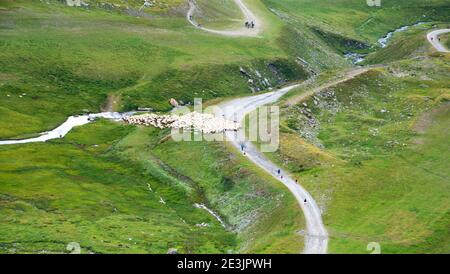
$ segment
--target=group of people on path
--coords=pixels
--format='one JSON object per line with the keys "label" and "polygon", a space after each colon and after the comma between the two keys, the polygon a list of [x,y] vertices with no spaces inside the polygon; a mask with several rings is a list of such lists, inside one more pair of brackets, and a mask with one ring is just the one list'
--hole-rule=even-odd
{"label": "group of people on path", "polygon": [[[278,168],[277,173],[280,177],[282,181],[284,177],[283,176],[282,174],[281,176],[281,169],[279,169]],[[304,201],[305,205],[307,203],[307,199],[305,197]],[[296,178],[295,183],[298,183],[298,181]]]}
{"label": "group of people on path", "polygon": [[254,21],[246,21],[245,23],[245,27],[250,28],[254,28],[255,26],[255,25]]}
{"label": "group of people on path", "polygon": [[[245,143],[240,143],[240,147],[241,151],[242,152],[245,157],[246,155],[246,150],[245,152],[246,147]],[[284,178],[284,177],[281,172],[281,169],[277,169],[276,172],[281,179],[282,181]],[[307,203],[307,199],[305,198],[303,202],[306,204]],[[298,183],[298,181],[296,178],[295,183]]]}

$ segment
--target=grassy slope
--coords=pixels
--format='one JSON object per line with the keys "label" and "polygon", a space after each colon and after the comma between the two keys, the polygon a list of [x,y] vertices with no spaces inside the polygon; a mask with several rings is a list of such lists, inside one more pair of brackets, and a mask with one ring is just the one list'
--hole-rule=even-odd
{"label": "grassy slope", "polygon": [[[67,244],[73,241],[80,243],[83,252],[106,253],[165,253],[170,248],[177,248],[178,252],[187,253],[266,252],[271,253],[283,252],[298,253],[303,245],[302,237],[295,232],[303,226],[303,219],[295,200],[281,187],[270,178],[241,158],[229,153],[222,144],[198,142],[192,143],[159,142],[168,133],[146,128],[135,128],[105,121],[100,121],[74,130],[66,138],[50,143],[0,147],[1,164],[0,175],[1,180],[0,189],[1,217],[0,252],[64,252]],[[227,231],[207,212],[193,207],[193,203],[204,203],[220,214],[227,224]],[[205,228],[195,226],[203,222],[210,225]]]}
{"label": "grassy slope", "polygon": [[216,29],[228,29],[239,28],[243,26],[243,15],[239,7],[235,4],[234,0],[201,0],[197,2],[200,11],[194,16],[197,22],[206,27]]}
{"label": "grassy slope", "polygon": [[450,34],[446,33],[448,34],[444,34],[440,36],[442,42],[440,42],[448,48],[446,49],[450,48]]}
{"label": "grassy slope", "polygon": [[290,16],[299,20],[313,27],[328,31],[359,40],[366,41],[373,43],[379,38],[388,32],[404,25],[409,25],[421,21],[447,21],[450,7],[447,1],[437,0],[428,1],[412,0],[382,1],[381,7],[369,7],[365,1],[355,0],[341,0],[337,1],[323,0],[288,0],[284,1],[268,0],[264,0],[267,5],[278,11],[286,12]]}
{"label": "grassy slope", "polygon": [[[437,53],[430,59],[426,58],[430,47],[424,38],[428,24],[396,35],[391,43],[385,48],[369,55],[366,62],[370,64],[393,62],[404,59],[420,57],[414,61],[405,60],[391,65],[387,71],[372,72],[330,89],[337,95],[319,96],[319,107],[311,99],[306,102],[308,106],[299,105],[282,110],[284,119],[280,139],[280,151],[267,155],[275,161],[287,167],[316,198],[325,212],[324,220],[330,232],[330,253],[367,253],[366,247],[369,242],[379,242],[384,253],[448,253],[449,211],[448,172],[449,168],[444,151],[448,150],[449,111],[448,98],[448,57]],[[316,28],[360,40],[373,42],[389,30],[417,21],[422,13],[431,15],[432,20],[447,20],[443,11],[448,11],[448,4],[438,1],[426,3],[442,7],[434,9],[413,5],[405,9],[392,9],[388,6],[373,13],[363,7],[359,10],[349,6],[351,1],[341,1],[330,6],[324,1],[265,1],[294,26],[304,22]],[[423,116],[429,125],[420,134],[416,130]],[[319,76],[319,83],[335,74],[330,71]],[[391,16],[393,12],[403,14],[375,25],[382,18]],[[311,109],[313,120],[302,114],[307,108]],[[332,46],[332,40],[322,37]],[[395,5],[407,4],[397,0]]]}
{"label": "grassy slope", "polygon": [[[0,132],[0,138],[23,136],[55,127],[69,115],[86,110],[99,111],[109,93],[119,94],[122,98],[120,108],[125,109],[139,106],[167,110],[170,106],[167,100],[173,97],[188,103],[195,96],[201,96],[205,99],[250,93],[249,84],[239,71],[239,66],[264,71],[274,86],[281,80],[268,68],[268,63],[279,62],[284,67],[287,55],[273,38],[282,24],[258,3],[254,3],[267,18],[267,27],[263,39],[232,39],[198,31],[188,24],[183,15],[159,16],[150,19],[126,16],[118,11],[110,11],[96,8],[88,9],[71,8],[55,3],[47,5],[37,1],[1,2],[1,29],[0,78],[2,82],[0,89],[0,115],[11,117],[15,127],[2,118],[1,126],[7,130]],[[288,66],[298,66],[291,62]],[[27,123],[28,119],[34,123]]]}
{"label": "grassy slope", "polygon": [[271,253],[299,253],[303,244],[302,239],[295,231],[304,226],[302,216],[295,199],[289,194],[288,190],[281,186],[269,176],[248,162],[245,158],[234,152],[230,153],[223,143],[196,142],[179,142],[167,141],[154,148],[152,153],[181,174],[188,177],[196,183],[210,203],[212,207],[217,209],[220,214],[224,216],[234,231],[240,232],[239,238],[242,252]]}
{"label": "grassy slope", "polygon": [[182,0],[165,0],[164,2],[160,1],[155,1],[155,5],[148,7],[143,7],[144,1],[138,0],[129,0],[125,1],[119,0],[85,0],[83,2],[88,4],[93,7],[99,7],[103,6],[108,9],[116,8],[117,9],[123,10],[128,8],[134,10],[140,10],[148,14],[159,14],[163,13],[164,14],[171,13],[175,12],[178,7],[183,5],[186,3]]}
{"label": "grassy slope", "polygon": [[[366,246],[370,241],[379,242],[384,253],[430,253],[448,252],[449,211],[448,172],[449,168],[444,151],[448,151],[449,113],[447,82],[449,68],[445,61],[449,58],[436,56],[422,61],[404,61],[393,64],[386,70],[371,72],[330,89],[335,95],[323,93],[316,97],[317,107],[311,98],[306,101],[308,107],[298,105],[284,110],[284,129],[281,135],[281,149],[268,157],[287,166],[306,188],[311,191],[325,211],[324,220],[330,232],[330,251],[334,253],[366,253]],[[418,133],[416,123],[428,112],[434,113],[429,124],[422,133]],[[311,110],[313,120],[300,113],[307,108]],[[320,149],[310,143],[325,147]]]}
{"label": "grassy slope", "polygon": [[[295,202],[285,190],[239,158],[228,164],[222,158],[230,157],[223,146],[216,144],[154,143],[163,133],[145,129],[132,130],[108,123],[87,125],[70,134],[66,140],[52,143],[0,148],[0,158],[5,164],[0,172],[2,213],[2,247],[4,252],[49,250],[62,252],[68,241],[82,241],[82,247],[97,252],[165,252],[173,246],[184,252],[226,252],[230,250],[252,252],[298,252],[303,244],[295,230],[304,226]],[[109,93],[122,94],[122,108],[139,105],[167,109],[167,98],[192,98],[191,92],[210,94],[205,97],[230,96],[248,92],[245,80],[236,72],[241,64],[264,71],[266,60],[298,56],[308,61],[312,69],[321,70],[346,65],[329,45],[303,24],[303,18],[285,19],[287,27],[265,10],[259,1],[248,1],[269,21],[263,39],[229,39],[196,31],[187,25],[183,17],[162,17],[158,15],[151,20],[127,17],[102,10],[84,10],[22,2],[2,1],[1,7],[25,6],[25,9],[1,11],[1,59],[0,116],[9,117],[0,124],[2,137],[22,135],[53,127],[70,114],[87,109],[98,110]],[[409,176],[391,188],[397,196],[379,206],[379,197],[384,197],[383,189],[373,186],[374,196],[366,197],[375,208],[371,215],[378,216],[395,208],[399,196],[405,195],[401,200],[399,216],[378,218],[382,224],[393,219],[402,220],[389,231],[378,223],[372,234],[373,221],[363,212],[354,210],[365,201],[352,199],[336,204],[327,202],[330,196],[324,190],[333,188],[338,198],[362,194],[350,186],[347,172],[360,176],[365,183],[368,175],[375,178],[384,176],[396,158],[387,159],[383,170],[372,156],[385,155],[375,149],[379,144],[369,144],[369,152],[359,146],[352,148],[356,158],[339,144],[349,138],[347,117],[343,117],[335,127],[331,126],[325,130],[343,132],[338,139],[328,139],[329,144],[338,144],[336,150],[323,152],[300,139],[286,126],[282,144],[285,154],[271,156],[280,161],[289,161],[291,170],[304,177],[306,184],[327,208],[326,222],[332,228],[333,236],[330,247],[333,252],[365,252],[366,236],[375,240],[385,231],[387,236],[382,239],[382,248],[389,252],[415,252],[430,248],[433,252],[444,251],[448,223],[444,217],[448,196],[435,195],[445,184],[430,185],[429,177],[415,170],[431,190],[430,195],[437,203],[417,202],[415,188],[407,197],[404,190],[415,179]],[[206,202],[234,227],[254,217],[251,213],[255,206],[260,214],[257,222],[236,234],[225,232],[213,218],[201,210],[192,210],[192,202]],[[345,24],[344,34],[359,39],[365,37],[372,41],[389,28],[383,24],[380,28],[371,26],[367,34],[353,30],[351,24]],[[166,207],[161,204],[157,195],[148,192],[147,182],[169,203]],[[431,134],[424,138],[431,143],[446,144],[437,141],[443,134]],[[423,146],[424,153],[428,153],[440,163],[444,163],[429,146]],[[56,197],[68,203],[55,202],[55,188],[70,189]],[[444,91],[439,84],[431,88],[434,99]],[[410,80],[414,104],[419,83]],[[204,221],[213,225],[205,230],[195,227],[195,223]],[[112,212],[111,205],[119,204],[126,214]],[[246,209],[235,219],[233,211],[237,206]],[[415,224],[416,229],[400,233],[406,224]],[[357,166],[362,158],[367,164],[367,171]],[[324,179],[336,172],[332,186]],[[443,204],[441,212],[429,207],[439,203]],[[236,166],[249,177],[236,176]],[[136,245],[122,235],[135,235]],[[80,180],[88,181],[87,188],[79,188]],[[180,221],[179,216],[193,220],[187,224]],[[16,231],[23,231],[24,237],[17,240]],[[97,237],[98,230],[113,231]],[[25,188],[23,184],[33,184],[32,192]],[[357,223],[348,223],[348,218],[359,218]],[[415,235],[425,236],[426,242],[421,242]],[[265,203],[278,206],[272,211]],[[326,30],[340,32],[327,25]],[[21,224],[17,219],[29,216]],[[424,9],[418,9],[410,14],[418,14]],[[136,182],[131,192],[129,182]],[[369,103],[380,104],[379,98]],[[90,146],[99,143],[100,149]],[[257,196],[251,196],[256,187]],[[148,237],[147,230],[155,233]],[[195,89],[200,82],[205,85]]]}
{"label": "grassy slope", "polygon": [[[211,162],[220,163],[227,150],[219,144],[201,144],[192,147],[186,144],[165,143],[162,150],[154,142],[165,133],[148,129],[135,130],[106,122],[100,122],[78,128],[62,140],[41,144],[0,147],[0,159],[4,163],[0,172],[2,211],[2,252],[64,252],[67,242],[75,241],[81,244],[83,252],[139,252],[162,253],[173,247],[182,252],[287,252],[298,253],[304,241],[295,231],[303,227],[303,219],[295,200],[284,189],[240,158],[224,164],[217,170],[208,168],[210,162],[203,162],[203,173],[189,163],[206,152]],[[288,74],[281,76],[283,81],[292,80],[303,72],[282,60],[287,55],[272,38],[281,24],[269,13],[267,18],[268,26],[263,39],[230,39],[197,31],[187,25],[184,18],[156,17],[149,21],[99,9],[88,10],[68,8],[61,5],[43,5],[38,2],[16,2],[6,1],[2,3],[2,41],[1,102],[2,128],[1,137],[25,135],[56,126],[69,114],[86,111],[98,111],[109,93],[119,94],[121,104],[133,104],[138,98],[157,108],[167,109],[166,98],[199,93],[194,85],[204,90],[220,87],[211,97],[248,93],[248,87],[239,72],[241,63],[252,76],[256,69],[273,83],[278,80],[268,67],[269,62]],[[207,204],[227,220],[234,232],[226,231],[205,211],[193,209],[194,201]],[[232,189],[223,188],[222,181],[232,180]],[[171,151],[174,158],[184,160],[176,163],[163,150]],[[199,228],[194,225],[203,222],[211,224],[209,228]],[[236,166],[239,171],[246,170],[247,177],[236,175]],[[259,2],[253,1],[252,5],[266,13]],[[235,92],[220,94],[228,91],[236,84]],[[240,211],[239,218],[234,217],[236,209]],[[176,170],[192,175],[192,179]],[[151,185],[153,192],[149,191],[147,183]],[[166,203],[160,204],[160,196]],[[24,8],[14,9],[18,4]]]}
{"label": "grassy slope", "polygon": [[[131,127],[105,122],[99,122],[73,130],[64,140],[45,144],[34,144],[19,146],[0,146],[1,163],[0,176],[1,180],[0,189],[1,216],[0,252],[64,252],[67,244],[74,241],[80,243],[83,252],[108,253],[165,253],[170,248],[177,248],[179,252],[209,253],[226,252],[235,248],[236,242],[234,234],[225,231],[217,221],[205,211],[193,207],[195,196],[167,179],[156,176],[138,165],[130,165],[126,158],[119,157],[112,147],[118,140],[134,131]],[[211,224],[209,228],[199,228],[194,225],[203,222]],[[161,196],[166,204],[160,202]]]}

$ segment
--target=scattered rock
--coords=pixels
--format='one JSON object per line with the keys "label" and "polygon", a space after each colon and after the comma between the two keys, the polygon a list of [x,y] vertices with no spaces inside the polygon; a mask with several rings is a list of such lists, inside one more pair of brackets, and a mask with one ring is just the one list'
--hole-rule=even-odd
{"label": "scattered rock", "polygon": [[166,253],[169,254],[178,254],[178,252],[176,248],[169,248],[168,252]]}
{"label": "scattered rock", "polygon": [[196,224],[196,227],[207,227],[210,225],[208,224],[203,222],[203,223]]}

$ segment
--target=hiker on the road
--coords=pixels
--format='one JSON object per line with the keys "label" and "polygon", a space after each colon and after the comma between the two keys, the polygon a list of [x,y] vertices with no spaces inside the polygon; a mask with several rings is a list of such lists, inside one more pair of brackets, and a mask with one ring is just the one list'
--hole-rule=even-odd
{"label": "hiker on the road", "polygon": [[245,23],[245,27],[249,28],[247,27],[249,27],[249,22],[247,20]]}
{"label": "hiker on the road", "polygon": [[251,23],[251,28],[254,28],[255,25],[253,21]]}
{"label": "hiker on the road", "polygon": [[307,203],[307,201],[308,200],[304,199],[304,203]]}
{"label": "hiker on the road", "polygon": [[278,168],[277,173],[280,174],[281,172],[280,168],[279,170]]}

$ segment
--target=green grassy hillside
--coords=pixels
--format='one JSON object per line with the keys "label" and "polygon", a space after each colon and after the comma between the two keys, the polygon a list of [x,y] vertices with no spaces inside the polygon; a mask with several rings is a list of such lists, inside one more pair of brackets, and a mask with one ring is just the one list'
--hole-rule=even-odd
{"label": "green grassy hillside", "polygon": [[156,16],[149,19],[129,16],[119,11],[111,11],[100,8],[70,8],[56,1],[49,5],[36,1],[1,2],[0,76],[3,82],[0,88],[0,114],[14,119],[14,127],[4,119],[0,123],[5,130],[0,133],[0,138],[20,137],[53,128],[64,120],[68,115],[88,111],[100,111],[108,95],[115,94],[121,99],[118,109],[128,109],[138,107],[151,107],[157,110],[169,110],[168,99],[173,98],[187,103],[200,95],[205,99],[246,94],[265,88],[259,84],[251,85],[238,69],[243,67],[254,75],[256,69],[269,79],[273,87],[285,82],[304,79],[307,73],[283,75],[284,66],[299,71],[304,69],[291,60],[272,37],[279,27],[275,17],[268,15],[267,20],[275,20],[273,24],[268,25],[265,39],[233,39],[210,34],[197,30],[187,23],[184,16]]}
{"label": "green grassy hillside", "polygon": [[[303,245],[301,237],[295,233],[303,224],[303,219],[295,201],[286,190],[273,182],[271,178],[253,167],[241,158],[229,153],[221,144],[159,142],[168,133],[146,128],[135,128],[105,121],[101,121],[76,129],[64,139],[48,143],[0,147],[0,205],[1,216],[0,253],[25,253],[66,252],[66,245],[71,242],[79,242],[83,253],[165,253],[172,247],[181,253],[280,252],[298,253]],[[195,208],[194,203],[205,204],[220,215],[226,224],[226,229],[211,215],[204,210]],[[192,158],[204,160],[193,162]]]}
{"label": "green grassy hillside", "polygon": [[[97,122],[74,130],[64,139],[47,143],[0,147],[0,192],[2,196],[1,252],[65,252],[66,244],[73,241],[81,243],[82,252],[109,253],[165,253],[171,247],[183,253],[265,252],[296,253],[302,249],[303,238],[295,232],[305,226],[297,204],[287,191],[243,159],[223,162],[223,157],[235,157],[221,144],[182,144],[170,142],[158,143],[165,133],[149,129],[136,129],[106,122]],[[206,99],[246,94],[269,88],[261,79],[267,78],[272,88],[291,81],[306,79],[308,70],[296,62],[276,38],[283,24],[257,1],[251,4],[268,24],[261,39],[232,39],[202,32],[189,25],[182,13],[154,12],[151,18],[130,16],[121,8],[92,5],[88,8],[72,8],[55,1],[45,4],[38,1],[1,1],[1,42],[0,139],[33,136],[38,132],[53,128],[73,114],[100,111],[109,96],[114,96],[116,110],[149,107],[164,111],[170,108],[168,101],[171,97],[188,104],[195,97]],[[193,203],[205,203],[227,222],[226,230],[204,210],[194,208]],[[201,166],[190,165],[194,159],[206,157]],[[196,226],[208,222],[208,228]],[[248,76],[255,80],[250,85]],[[239,72],[242,67],[247,75]]]}
{"label": "green grassy hillside", "polygon": [[199,10],[195,15],[195,20],[202,25],[209,28],[218,29],[228,29],[239,28],[243,26],[244,22],[242,13],[238,6],[235,4],[234,0],[201,0],[197,2]]}
{"label": "green grassy hillside", "polygon": [[334,33],[340,34],[346,37],[373,43],[388,32],[405,25],[410,25],[422,21],[449,21],[450,4],[446,1],[438,0],[425,1],[413,0],[381,1],[381,7],[370,7],[366,1],[354,0],[339,0],[335,1],[325,0],[287,0],[283,1],[269,0],[264,0],[265,3],[275,11],[285,13],[289,16],[301,21],[310,26],[316,28]]}
{"label": "green grassy hillside", "polygon": [[[193,207],[194,197],[187,194],[181,186],[173,185],[163,179],[154,176],[139,166],[133,166],[124,159],[117,157],[111,149],[113,144],[131,132],[132,128],[106,122],[100,122],[77,129],[63,141],[46,144],[0,147],[1,163],[1,216],[0,253],[15,253],[66,252],[66,245],[71,242],[79,242],[83,253],[166,253],[170,247],[184,253],[225,252],[236,247],[235,235],[225,231],[217,221],[205,211]],[[211,224],[208,228],[197,227],[202,221]]]}
{"label": "green grassy hillside", "polygon": [[268,155],[275,161],[287,167],[316,198],[324,211],[324,221],[330,232],[330,253],[367,253],[366,247],[369,242],[380,242],[383,253],[448,253],[449,209],[449,166],[444,151],[448,150],[449,115],[448,64],[448,56],[442,58],[438,56],[418,61],[408,60],[392,64],[388,68],[374,70],[334,87],[326,89],[302,103],[283,110],[283,126],[280,151]]}
{"label": "green grassy hillside", "polygon": [[[69,7],[62,1],[0,0],[0,139],[28,137],[57,126],[70,115],[104,110],[109,103],[118,111],[149,107],[161,113],[170,110],[169,98],[174,98],[182,104],[189,104],[198,96],[210,104],[227,98],[247,95],[310,79],[304,87],[292,92],[292,96],[305,91],[352,67],[342,56],[347,52],[369,53],[364,64],[389,63],[386,67],[373,70],[322,92],[304,103],[283,108],[280,150],[267,156],[291,171],[317,200],[324,211],[324,221],[330,234],[329,250],[333,253],[366,253],[367,242],[379,242],[384,253],[449,253],[449,168],[445,152],[449,146],[449,55],[431,53],[424,34],[434,26],[443,27],[448,19],[449,4],[445,1],[384,1],[381,8],[369,8],[364,1],[288,0],[245,0],[252,11],[264,20],[264,32],[257,38],[220,36],[196,29],[186,21],[187,2],[179,0],[157,1],[157,5],[141,8],[143,1],[85,0],[87,7]],[[62,253],[70,242],[79,242],[83,253],[165,253],[173,247],[180,253],[297,253],[302,250],[304,238],[298,232],[306,227],[297,203],[288,190],[224,142],[173,142],[166,131],[101,120],[75,129],[62,139],[36,144],[0,146],[0,253]],[[198,20],[208,27],[220,29],[238,26],[241,14],[232,0],[197,0],[200,10]],[[432,22],[395,35],[387,47],[379,50],[374,47],[376,40],[397,27],[423,20]],[[223,219],[225,227],[205,210],[194,207],[195,203],[205,204]],[[448,35],[442,41],[448,45]]]}

